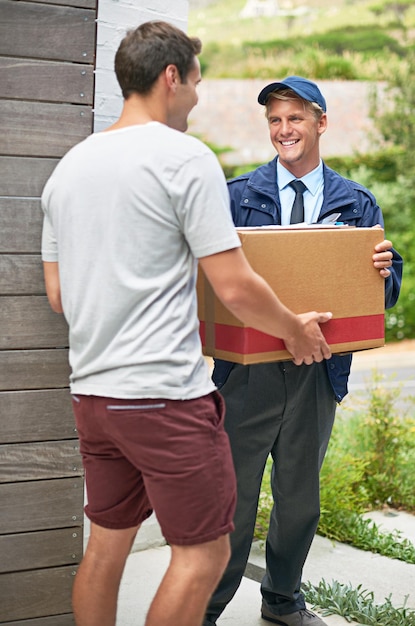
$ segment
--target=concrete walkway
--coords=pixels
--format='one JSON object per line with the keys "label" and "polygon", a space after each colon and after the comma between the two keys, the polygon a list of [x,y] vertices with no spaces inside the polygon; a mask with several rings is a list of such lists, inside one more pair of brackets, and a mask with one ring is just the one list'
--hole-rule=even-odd
{"label": "concrete walkway", "polygon": [[[407,596],[407,606],[415,610],[415,565],[384,557],[316,536],[304,569],[303,580],[317,585],[323,578],[329,584],[335,581],[345,584],[350,584],[355,588],[360,584],[362,590],[373,591],[375,603],[382,604],[390,595],[393,606],[398,607],[402,606]],[[167,545],[132,553],[129,557],[121,586],[117,626],[143,626],[148,608],[169,562],[170,550]],[[260,618],[260,583],[245,576],[238,591],[218,622],[218,626],[265,626],[266,622]],[[370,516],[387,531],[397,529],[415,544],[415,516],[402,512],[395,514],[378,512]],[[259,574],[265,563],[263,546],[257,541],[252,548],[247,573],[255,577]],[[349,622],[337,615],[323,617],[328,626],[346,626]]]}
{"label": "concrete walkway", "polygon": [[[394,607],[400,607],[406,602],[408,607],[415,610],[415,565],[384,557],[316,536],[304,568],[303,581],[317,584],[323,579],[329,584],[334,581],[373,592],[375,604],[382,604],[389,596]],[[170,550],[168,546],[163,545],[134,552],[129,556],[120,591],[117,626],[143,626],[148,608],[169,562]],[[258,542],[253,545],[246,574],[238,591],[218,622],[218,626],[264,626],[269,623],[260,618],[261,599],[259,582],[265,563],[263,546]],[[368,363],[379,369],[405,363],[410,368],[415,362],[415,340],[401,344],[354,354],[354,369],[365,368]],[[415,544],[415,516],[407,513],[386,510],[369,514],[378,526],[389,532],[396,530]],[[333,615],[324,617],[327,626],[345,626],[349,624],[344,618]],[[143,543],[137,543],[134,549],[151,542],[151,536]],[[151,525],[142,529],[143,535],[151,529]]]}

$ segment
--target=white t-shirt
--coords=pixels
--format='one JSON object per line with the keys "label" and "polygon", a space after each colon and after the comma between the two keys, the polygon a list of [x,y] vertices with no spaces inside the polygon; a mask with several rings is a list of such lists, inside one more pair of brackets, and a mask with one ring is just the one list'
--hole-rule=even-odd
{"label": "white t-shirt", "polygon": [[215,155],[201,141],[156,122],[92,135],[69,151],[58,165],[46,185],[42,197],[42,207],[45,213],[42,242],[43,261],[59,262],[62,304],[69,327],[71,389],[73,393],[124,398],[156,398],[189,399],[205,395],[214,389],[201,349],[195,287],[198,258],[238,247],[240,243],[231,219],[226,181]]}

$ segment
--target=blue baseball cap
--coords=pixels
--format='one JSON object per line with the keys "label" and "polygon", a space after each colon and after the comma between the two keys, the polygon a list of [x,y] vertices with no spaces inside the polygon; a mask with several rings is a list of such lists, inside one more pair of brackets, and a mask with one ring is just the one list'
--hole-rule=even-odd
{"label": "blue baseball cap", "polygon": [[317,103],[321,107],[324,112],[326,112],[327,108],[326,102],[317,85],[313,82],[305,78],[298,76],[289,76],[281,81],[272,83],[263,88],[258,97],[258,102],[265,106],[268,95],[273,92],[286,88],[290,89],[303,99],[308,101]]}

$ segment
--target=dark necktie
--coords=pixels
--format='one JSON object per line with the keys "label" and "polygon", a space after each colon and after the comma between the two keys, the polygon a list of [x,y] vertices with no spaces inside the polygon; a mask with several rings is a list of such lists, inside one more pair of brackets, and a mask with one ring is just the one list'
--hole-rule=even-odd
{"label": "dark necktie", "polygon": [[299,223],[304,222],[304,203],[303,194],[307,189],[304,183],[300,180],[295,180],[288,184],[295,190],[295,198],[292,206],[290,224]]}

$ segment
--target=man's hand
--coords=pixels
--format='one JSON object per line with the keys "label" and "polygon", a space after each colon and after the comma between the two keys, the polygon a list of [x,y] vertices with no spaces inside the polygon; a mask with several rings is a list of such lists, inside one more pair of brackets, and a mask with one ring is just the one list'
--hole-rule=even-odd
{"label": "man's hand", "polygon": [[249,264],[240,247],[231,250],[201,258],[199,262],[206,276],[210,282],[217,296],[234,315],[248,326],[284,340],[285,345],[297,365],[319,362],[331,357],[331,351],[321,331],[319,324],[327,321],[332,318],[332,313],[324,313],[310,312],[297,315],[285,306],[262,277],[255,272]]}
{"label": "man's hand", "polygon": [[391,273],[388,268],[391,267],[392,263],[393,254],[391,250],[392,246],[392,242],[388,240],[384,240],[375,246],[375,253],[372,258],[373,259],[374,267],[380,271],[380,275],[384,278],[387,278]]}
{"label": "man's hand", "polygon": [[332,318],[332,313],[328,312],[324,313],[310,312],[298,315],[300,323],[297,333],[288,340],[285,340],[286,347],[293,357],[293,360],[296,365],[304,364],[309,365],[315,362],[320,362],[331,357],[331,351],[326,341],[319,325],[326,322]]}

